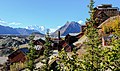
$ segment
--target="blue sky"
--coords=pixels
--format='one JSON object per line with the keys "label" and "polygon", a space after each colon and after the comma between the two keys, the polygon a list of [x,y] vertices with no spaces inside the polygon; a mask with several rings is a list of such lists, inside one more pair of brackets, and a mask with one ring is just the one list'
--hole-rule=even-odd
{"label": "blue sky", "polygon": [[[20,27],[24,28],[28,26],[33,26],[35,25],[40,26],[44,26],[45,28],[49,28],[53,30],[60,26],[64,25],[67,21],[74,21],[78,22],[79,21],[83,21],[82,23],[83,25],[87,17],[88,19],[89,17],[87,5],[89,4],[89,0],[0,0],[0,22],[2,22],[1,26],[2,25],[14,27]],[[120,8],[120,0],[95,0],[95,6],[102,4],[113,4],[113,6],[118,7]]]}

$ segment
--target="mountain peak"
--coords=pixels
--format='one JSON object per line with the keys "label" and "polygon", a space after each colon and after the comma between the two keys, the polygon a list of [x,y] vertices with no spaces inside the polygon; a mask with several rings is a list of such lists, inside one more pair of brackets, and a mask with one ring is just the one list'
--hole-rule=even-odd
{"label": "mountain peak", "polygon": [[78,23],[74,21],[71,22],[67,21],[66,24],[67,25],[74,24]]}
{"label": "mountain peak", "polygon": [[71,24],[70,23],[68,20],[65,25]]}
{"label": "mountain peak", "polygon": [[56,36],[57,36],[58,31],[62,32],[61,33],[61,36],[65,36],[70,33],[78,33],[82,30],[79,29],[81,29],[81,25],[77,22],[74,21],[70,22],[67,21],[67,23],[56,31],[51,35]]}

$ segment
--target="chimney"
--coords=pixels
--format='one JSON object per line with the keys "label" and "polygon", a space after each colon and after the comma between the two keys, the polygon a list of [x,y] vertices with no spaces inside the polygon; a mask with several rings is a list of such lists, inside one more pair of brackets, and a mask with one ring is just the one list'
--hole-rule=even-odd
{"label": "chimney", "polygon": [[58,38],[60,41],[60,31],[58,31]]}
{"label": "chimney", "polygon": [[57,45],[58,52],[60,50],[59,46],[60,48],[60,31],[58,31],[58,47]]}

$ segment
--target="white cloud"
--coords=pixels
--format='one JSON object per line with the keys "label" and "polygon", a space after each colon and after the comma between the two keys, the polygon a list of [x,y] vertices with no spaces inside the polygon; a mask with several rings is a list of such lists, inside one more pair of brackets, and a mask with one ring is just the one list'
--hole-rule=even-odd
{"label": "white cloud", "polygon": [[0,20],[0,25],[7,26],[17,26],[22,24],[23,23],[13,22],[7,22],[1,19]]}
{"label": "white cloud", "polygon": [[9,24],[9,25],[13,25],[17,26],[22,24],[23,23],[12,22],[10,23]]}
{"label": "white cloud", "polygon": [[83,21],[81,20],[78,21],[79,24],[83,24]]}
{"label": "white cloud", "polygon": [[0,25],[7,25],[8,23],[7,22],[0,19]]}

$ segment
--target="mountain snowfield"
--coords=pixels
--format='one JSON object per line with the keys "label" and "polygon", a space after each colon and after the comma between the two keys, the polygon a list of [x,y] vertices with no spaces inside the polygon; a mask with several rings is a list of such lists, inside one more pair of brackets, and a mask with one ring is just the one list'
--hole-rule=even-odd
{"label": "mountain snowfield", "polygon": [[[13,28],[8,26],[4,26],[0,25],[0,34],[4,34],[15,35],[30,35],[31,33],[38,32],[43,35],[44,34],[45,34],[47,30],[48,29],[43,26],[39,26],[35,25],[28,26],[24,28]],[[71,21],[73,22],[68,22],[64,25],[61,27],[60,26],[56,28],[50,28],[49,31],[50,29],[50,34],[53,36],[57,36],[58,35],[58,31],[62,32],[61,33],[61,36],[65,36],[70,33],[79,33],[81,30],[81,24],[80,26],[81,20],[79,24],[79,22]]]}
{"label": "mountain snowfield", "polygon": [[[69,29],[65,29],[63,26],[61,27],[61,26],[57,26],[56,28],[47,28],[45,26],[42,26],[40,25],[39,27],[38,25],[31,25],[26,27],[26,29],[29,29],[29,30],[36,30],[39,31],[41,33],[45,34],[47,32],[47,29],[49,29],[49,32],[51,35],[57,35],[57,34],[54,34],[57,30],[63,27],[65,30],[68,30],[69,32],[66,31],[66,34],[65,35],[69,33],[79,33],[80,32],[81,24],[84,22],[82,20],[79,20],[78,22],[72,21],[72,22],[68,22],[66,23],[66,28],[68,25],[69,27],[68,27]],[[72,29],[70,30],[70,28],[69,28],[70,27],[69,24],[73,24],[73,25],[71,25],[71,27],[73,26],[75,30],[74,31]],[[64,35],[64,34],[63,35]]]}
{"label": "mountain snowfield", "polygon": [[31,26],[27,26],[26,29],[32,30],[36,30],[40,32],[41,33],[45,34],[46,32],[46,28],[44,26],[32,25]]}

